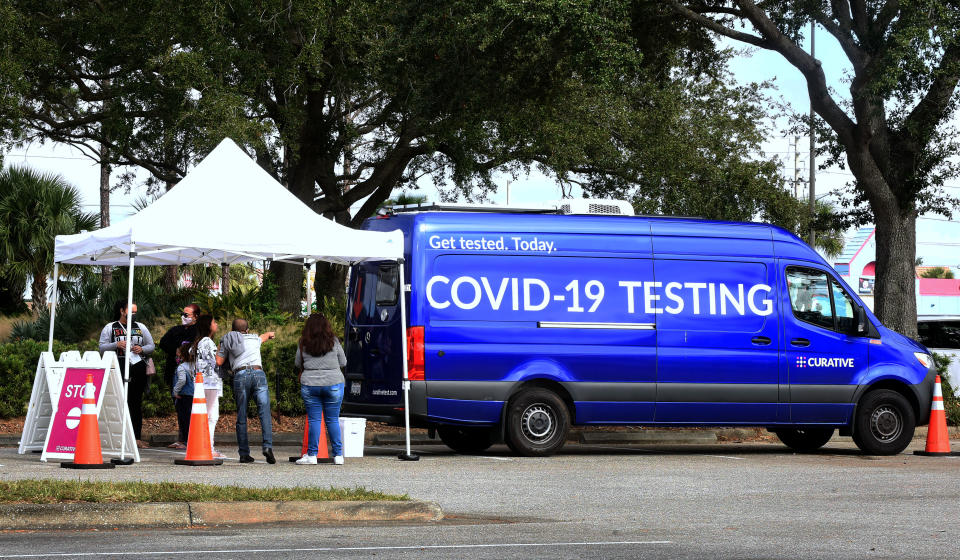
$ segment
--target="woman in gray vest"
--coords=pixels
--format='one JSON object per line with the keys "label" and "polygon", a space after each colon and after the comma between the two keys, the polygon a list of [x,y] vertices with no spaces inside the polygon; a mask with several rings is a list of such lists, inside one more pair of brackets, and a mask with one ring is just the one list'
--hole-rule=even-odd
{"label": "woman in gray vest", "polygon": [[321,314],[313,313],[307,319],[299,342],[294,365],[300,370],[301,394],[306,405],[309,426],[307,454],[295,462],[299,464],[316,464],[321,423],[324,419],[334,458],[334,463],[341,466],[344,462],[339,420],[345,379],[340,369],[346,365],[345,354],[327,319]]}

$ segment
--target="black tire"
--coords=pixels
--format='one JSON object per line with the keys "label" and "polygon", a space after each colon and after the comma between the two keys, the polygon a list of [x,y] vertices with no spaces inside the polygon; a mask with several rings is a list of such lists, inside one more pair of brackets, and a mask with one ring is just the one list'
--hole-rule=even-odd
{"label": "black tire", "polygon": [[830,427],[803,427],[799,428],[779,428],[774,431],[777,437],[787,446],[797,452],[809,452],[817,450],[827,443],[833,435],[835,429]]}
{"label": "black tire", "polygon": [[465,454],[478,453],[487,449],[493,444],[494,438],[494,433],[492,429],[488,428],[477,428],[454,426],[441,426],[437,428],[437,433],[443,443],[456,452]]}
{"label": "black tire", "polygon": [[548,456],[554,453],[564,445],[570,425],[570,415],[564,401],[552,391],[541,388],[530,388],[522,391],[509,402],[506,418],[506,436],[508,445],[515,453],[525,456]]}
{"label": "black tire", "polygon": [[912,406],[904,396],[894,390],[878,389],[869,392],[863,396],[857,406],[854,418],[853,433],[854,442],[867,455],[894,455],[903,451],[913,439],[916,423],[915,414]]}

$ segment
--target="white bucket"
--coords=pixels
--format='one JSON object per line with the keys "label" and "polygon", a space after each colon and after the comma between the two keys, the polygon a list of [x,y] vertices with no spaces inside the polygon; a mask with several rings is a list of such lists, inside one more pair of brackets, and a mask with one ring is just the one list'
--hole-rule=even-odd
{"label": "white bucket", "polygon": [[343,457],[362,457],[364,448],[365,426],[366,418],[339,417],[342,435],[343,451]]}

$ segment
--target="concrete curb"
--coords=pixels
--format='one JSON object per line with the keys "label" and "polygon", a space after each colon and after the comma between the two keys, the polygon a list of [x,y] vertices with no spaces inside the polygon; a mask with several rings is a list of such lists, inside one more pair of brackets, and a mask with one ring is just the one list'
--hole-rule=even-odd
{"label": "concrete curb", "polygon": [[444,516],[437,503],[421,501],[384,502],[376,501],[330,501],[326,502],[293,501],[289,502],[226,502],[134,503],[0,504],[0,529],[9,530],[38,529],[85,529],[104,528],[221,526],[272,523],[307,523],[407,521],[424,522],[440,521]]}

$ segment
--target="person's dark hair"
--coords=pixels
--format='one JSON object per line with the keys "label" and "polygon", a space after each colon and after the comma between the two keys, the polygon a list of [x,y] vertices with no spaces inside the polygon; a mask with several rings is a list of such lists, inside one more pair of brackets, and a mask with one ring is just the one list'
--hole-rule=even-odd
{"label": "person's dark hair", "polygon": [[192,314],[196,316],[200,315],[201,309],[199,305],[195,303],[191,303],[185,306],[184,305],[184,309],[190,309]]}
{"label": "person's dark hair", "polygon": [[188,362],[192,361],[191,350],[191,345],[185,342],[178,347],[177,346],[176,353],[177,357],[179,358],[181,362]]}
{"label": "person's dark hair", "polygon": [[299,348],[303,354],[308,354],[312,356],[321,356],[329,352],[333,349],[336,338],[329,322],[324,315],[317,313],[313,313],[306,320],[299,343]]}
{"label": "person's dark hair", "polygon": [[113,316],[115,320],[118,320],[122,312],[127,309],[127,299],[123,299],[119,300],[115,303],[113,311]]}
{"label": "person's dark hair", "polygon": [[196,357],[198,345],[202,339],[211,335],[212,324],[214,320],[213,316],[209,314],[204,314],[199,316],[196,322],[197,334],[190,348],[190,353],[192,357]]}

